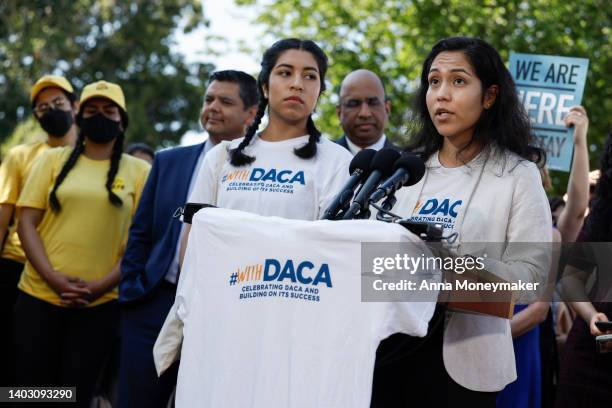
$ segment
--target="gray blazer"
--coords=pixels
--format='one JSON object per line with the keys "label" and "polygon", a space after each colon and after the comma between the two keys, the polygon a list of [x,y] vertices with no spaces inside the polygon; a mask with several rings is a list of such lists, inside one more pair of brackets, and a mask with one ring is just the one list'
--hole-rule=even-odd
{"label": "gray blazer", "polygon": [[[522,159],[512,153],[502,153],[493,148],[483,167],[474,168],[474,181],[470,187],[471,195],[464,210],[455,222],[459,233],[459,254],[463,243],[480,243],[487,248],[488,260],[485,268],[509,281],[518,280],[544,282],[550,266],[551,254],[540,245],[530,245],[519,250],[506,244],[510,242],[547,243],[552,241],[552,225],[549,205],[543,189],[539,172],[535,164]],[[443,358],[446,370],[452,379],[464,387],[472,390],[490,392],[499,391],[516,379],[515,358],[509,320],[497,317],[453,312],[446,312],[443,346]],[[398,201],[392,211],[407,218],[412,214],[427,178],[429,167],[424,178],[416,185],[399,190],[397,194]]]}

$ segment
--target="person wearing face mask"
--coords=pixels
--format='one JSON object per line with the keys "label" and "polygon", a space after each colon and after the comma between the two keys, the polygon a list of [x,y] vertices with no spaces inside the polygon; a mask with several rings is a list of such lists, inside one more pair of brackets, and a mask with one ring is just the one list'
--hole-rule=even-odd
{"label": "person wearing face mask", "polygon": [[17,284],[24,266],[25,258],[17,233],[15,206],[26,179],[36,158],[49,148],[73,144],[76,137],[76,127],[73,122],[77,111],[77,96],[68,80],[62,76],[45,75],[36,82],[30,91],[30,102],[34,116],[47,135],[46,140],[19,145],[10,150],[0,168],[0,320],[7,332],[0,339],[0,384],[12,384],[14,380],[14,368],[12,338],[12,312],[17,294]]}
{"label": "person wearing face mask", "polygon": [[119,286],[119,300],[121,304],[121,348],[118,401],[118,407],[162,408],[166,406],[176,382],[177,366],[158,377],[154,367],[152,349],[168,311],[174,301],[179,270],[178,265],[178,252],[182,227],[180,220],[172,216],[176,209],[184,204],[193,185],[204,158],[219,143],[241,137],[254,118],[258,100],[256,81],[252,76],[241,71],[225,70],[213,73],[209,79],[199,120],[209,136],[205,142],[198,145],[168,149],[157,153],[130,230],[128,242],[121,266],[121,280]]}
{"label": "person wearing face mask", "polygon": [[88,408],[96,379],[116,333],[119,315],[117,286],[119,279],[119,266],[126,243],[129,226],[141,194],[150,167],[146,162],[122,153],[124,136],[128,120],[123,92],[118,85],[103,80],[84,87],[76,120],[80,128],[75,146],[48,150],[35,163],[17,203],[20,212],[18,232],[27,258],[25,268],[18,285],[19,292],[15,308],[16,370],[17,384],[24,386],[76,386],[77,406]]}

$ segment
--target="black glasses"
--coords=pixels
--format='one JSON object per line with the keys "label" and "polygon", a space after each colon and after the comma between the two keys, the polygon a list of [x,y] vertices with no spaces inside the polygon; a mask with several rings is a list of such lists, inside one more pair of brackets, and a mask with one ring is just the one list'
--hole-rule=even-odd
{"label": "black glasses", "polygon": [[373,97],[371,98],[365,98],[364,100],[358,99],[350,99],[343,102],[342,106],[347,109],[351,109],[360,108],[364,102],[366,104],[371,108],[379,108],[383,106],[383,102],[377,97]]}
{"label": "black glasses", "polygon": [[50,103],[42,103],[33,107],[33,111],[40,116],[44,115],[48,110],[52,107],[56,109],[62,109],[66,107],[68,103],[68,101],[65,97],[59,96]]}

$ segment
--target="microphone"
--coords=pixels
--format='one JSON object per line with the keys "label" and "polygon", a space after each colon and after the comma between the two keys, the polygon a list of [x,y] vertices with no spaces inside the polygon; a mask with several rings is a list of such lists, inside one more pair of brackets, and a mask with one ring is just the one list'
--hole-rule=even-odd
{"label": "microphone", "polygon": [[408,186],[413,185],[420,181],[424,174],[425,170],[425,166],[423,161],[420,157],[408,152],[404,152],[398,160],[394,163],[393,168],[394,174],[378,187],[378,188],[370,197],[369,201],[375,203],[387,196],[390,196],[403,186]]}
{"label": "microphone", "polygon": [[353,196],[354,191],[358,184],[365,180],[370,173],[370,167],[372,160],[376,153],[376,151],[372,149],[363,149],[354,156],[349,166],[349,171],[350,177],[343,187],[339,194],[337,195],[322,216],[321,219],[327,219],[332,220],[336,218],[338,212],[344,208],[350,201]]}
{"label": "microphone", "polygon": [[364,212],[368,206],[368,199],[372,192],[379,184],[382,179],[390,176],[393,169],[393,165],[400,155],[400,153],[393,149],[386,148],[378,151],[372,160],[370,170],[370,174],[355,197],[349,209],[344,215],[343,219],[353,219],[358,214],[363,218]]}

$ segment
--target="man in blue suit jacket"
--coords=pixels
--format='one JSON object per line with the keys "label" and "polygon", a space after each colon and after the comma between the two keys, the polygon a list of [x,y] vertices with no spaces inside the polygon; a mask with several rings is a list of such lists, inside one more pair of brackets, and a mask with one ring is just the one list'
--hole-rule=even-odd
{"label": "man in blue suit jacket", "polygon": [[[395,144],[383,134],[381,137],[384,136],[385,138],[383,142],[380,146],[376,145],[371,145],[363,148],[368,148],[376,150],[379,150],[383,148],[389,148],[401,151],[401,148]],[[346,140],[348,139],[346,134],[343,134],[340,138],[335,141],[338,144],[349,150],[352,154],[356,154],[361,148],[353,143],[353,146],[349,147],[349,142]],[[356,147],[354,149],[350,148],[354,146]]]}
{"label": "man in blue suit jacket", "polygon": [[344,132],[343,136],[335,142],[355,154],[360,150],[366,148],[377,150],[384,148],[391,148],[399,150],[384,134],[391,108],[391,101],[386,97],[383,82],[375,73],[364,69],[359,69],[348,74],[342,82],[339,97],[339,102],[336,108],[337,114]]}
{"label": "man in blue suit jacket", "polygon": [[204,144],[171,149],[157,153],[131,227],[127,246],[121,265],[121,279],[119,289],[119,299],[122,304],[119,407],[165,407],[175,385],[178,366],[173,367],[158,379],[153,360],[153,346],[169,310],[174,301],[178,276],[178,248],[182,227],[181,221],[173,216],[177,208],[184,205],[195,180],[204,155],[216,144],[223,140],[231,140],[241,136],[256,114],[258,98],[256,82],[253,77],[240,71],[218,71],[210,77],[200,118],[201,123],[210,137]]}

